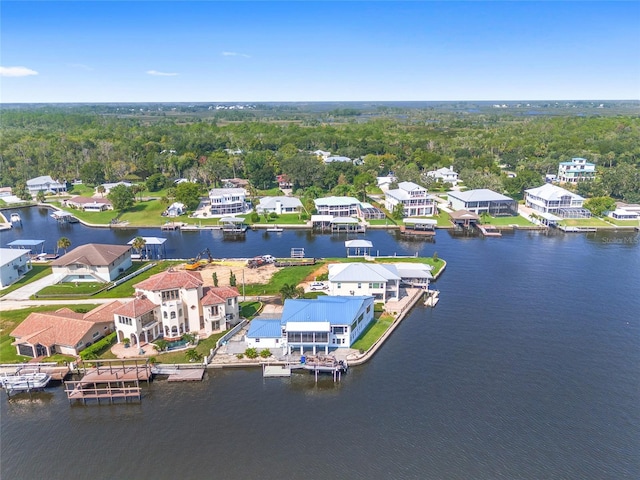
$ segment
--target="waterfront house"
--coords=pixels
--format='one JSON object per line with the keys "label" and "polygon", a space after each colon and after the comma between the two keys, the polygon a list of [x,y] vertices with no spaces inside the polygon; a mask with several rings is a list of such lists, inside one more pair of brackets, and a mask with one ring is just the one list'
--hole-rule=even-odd
{"label": "waterfront house", "polygon": [[98,340],[112,332],[114,324],[113,312],[123,304],[118,301],[114,301],[102,305],[84,314],[75,312],[67,308],[49,312],[33,312],[9,334],[16,340],[11,344],[16,346],[17,354],[34,358],[53,355],[57,353],[65,355],[75,355]]}
{"label": "waterfront house", "polygon": [[206,287],[203,292],[204,294],[201,300],[204,323],[204,330],[207,335],[217,332],[224,331],[238,324],[240,320],[239,297],[239,291],[234,287]]}
{"label": "waterfront house", "polygon": [[176,217],[184,214],[185,212],[185,205],[182,203],[178,202],[174,202],[167,208],[165,212],[163,212],[163,216],[174,217]]}
{"label": "waterfront house", "polygon": [[584,181],[593,180],[595,177],[595,164],[588,162],[585,158],[576,157],[571,159],[571,161],[564,162],[560,162],[558,170],[557,181],[561,183],[571,183],[575,184]]}
{"label": "waterfront house", "polygon": [[400,182],[397,189],[389,190],[385,192],[385,201],[386,207],[389,212],[393,212],[398,203],[403,205],[403,214],[405,217],[424,216],[431,216],[435,213],[435,204],[432,196],[428,194],[425,188],[413,182]]}
{"label": "waterfront house", "polygon": [[259,203],[256,207],[256,211],[258,214],[273,213],[280,215],[284,213],[299,213],[303,207],[301,202],[297,197],[279,196],[274,197],[264,197],[260,199]]}
{"label": "waterfront house", "polygon": [[[159,337],[162,332],[163,325],[160,321],[160,307],[151,301],[144,295],[138,294],[134,299],[121,305],[113,312],[114,320],[118,343],[122,343],[124,339],[129,339],[130,343],[139,348],[141,343],[147,343]],[[166,327],[171,331],[171,325],[167,321]]]}
{"label": "waterfront house", "polygon": [[0,288],[5,288],[18,280],[31,269],[30,254],[30,250],[26,249],[0,248]]}
{"label": "waterfront house", "polygon": [[449,183],[456,187],[458,180],[458,173],[453,170],[453,166],[448,167],[450,168],[445,167],[435,170],[426,172],[426,176],[434,179],[438,182]]}
{"label": "waterfront house", "polygon": [[52,262],[52,272],[57,283],[64,282],[108,282],[114,280],[132,266],[130,246],[100,244],[86,244],[75,248]]}
{"label": "waterfront house", "polygon": [[247,194],[245,188],[214,188],[209,191],[210,211],[211,215],[229,215],[245,213],[250,210],[249,205],[246,200]]}
{"label": "waterfront house", "polygon": [[122,185],[128,188],[131,188],[134,184],[130,182],[126,181],[118,181],[120,182],[116,182],[104,183],[100,185],[104,188],[104,192],[98,192],[98,187],[96,187],[96,193],[101,193],[101,195],[105,196],[109,194],[113,188],[117,186]]}
{"label": "waterfront house", "polygon": [[113,210],[113,205],[108,199],[104,198],[85,197],[81,196],[76,196],[62,201],[62,205],[71,208],[88,212],[99,212],[107,210]]}
{"label": "waterfront house", "polygon": [[328,279],[329,287],[328,294],[332,296],[373,296],[376,302],[386,302],[390,300],[398,300],[400,296],[400,288],[401,278],[396,269],[393,265],[385,264],[355,263],[328,264]]}
{"label": "waterfront house", "polygon": [[611,218],[619,220],[638,220],[640,217],[640,213],[632,211],[627,210],[622,208],[617,208],[613,211],[609,211],[608,216]]}
{"label": "waterfront house", "polygon": [[475,213],[479,215],[485,213],[495,217],[502,216],[514,216],[518,215],[517,202],[509,197],[488,189],[475,189],[464,191],[452,191],[448,192],[448,197],[450,205],[453,210],[465,210]]}
{"label": "waterfront house", "polygon": [[525,190],[525,205],[537,212],[556,215],[561,218],[586,218],[590,217],[590,212],[583,208],[584,198],[574,193],[553,184],[545,183],[543,186]]}
{"label": "waterfront house", "polygon": [[58,194],[67,191],[66,183],[61,183],[57,181],[53,180],[51,176],[48,175],[44,176],[40,176],[26,181],[26,185],[27,189],[32,196],[36,196],[41,191],[47,194]]}
{"label": "waterfront house", "polygon": [[163,324],[165,339],[176,339],[187,332],[197,332],[205,328],[201,300],[203,296],[203,281],[199,272],[170,269],[163,272],[156,274],[133,286],[137,294],[143,295],[156,305],[160,305],[160,316]]}
{"label": "waterfront house", "polygon": [[340,196],[330,196],[330,197],[314,199],[314,202],[318,215],[324,215],[336,217],[357,217],[359,212],[360,201],[352,197]]}
{"label": "waterfront house", "polygon": [[282,347],[287,353],[311,351],[314,355],[320,351],[328,354],[330,349],[341,348],[349,348],[374,319],[373,296],[360,296],[338,297],[322,296],[315,299],[285,299],[281,319],[257,319],[252,321],[245,338],[248,346],[259,349]]}

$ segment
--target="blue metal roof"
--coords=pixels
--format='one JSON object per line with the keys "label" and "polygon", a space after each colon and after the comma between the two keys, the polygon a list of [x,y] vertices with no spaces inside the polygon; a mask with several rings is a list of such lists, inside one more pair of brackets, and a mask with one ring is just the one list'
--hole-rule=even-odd
{"label": "blue metal roof", "polygon": [[42,244],[44,244],[45,240],[34,240],[24,239],[22,240],[16,240],[9,243],[7,245],[12,247],[16,246],[23,247],[29,247],[38,246]]}
{"label": "blue metal roof", "polygon": [[255,318],[250,323],[249,332],[245,335],[250,338],[279,338],[282,336],[281,321],[277,319],[265,319]]}
{"label": "blue metal roof", "polygon": [[289,299],[285,300],[284,306],[281,319],[283,324],[290,321],[293,322],[329,322],[333,325],[343,325],[352,322],[358,312],[366,300],[372,298],[368,296],[320,296],[316,299]]}

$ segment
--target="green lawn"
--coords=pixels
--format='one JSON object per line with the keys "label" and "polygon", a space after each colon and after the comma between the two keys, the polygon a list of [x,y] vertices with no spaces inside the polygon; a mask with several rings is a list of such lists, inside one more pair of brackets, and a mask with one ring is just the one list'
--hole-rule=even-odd
{"label": "green lawn", "polygon": [[288,267],[281,270],[275,273],[268,284],[251,284],[245,285],[245,295],[251,295],[278,294],[281,288],[286,284],[298,285],[310,274],[321,267],[325,263],[321,262],[317,262],[315,265]]}
{"label": "green lawn", "polygon": [[578,219],[565,219],[559,222],[559,225],[567,226],[588,227],[608,227],[612,226],[602,220],[596,217],[590,217],[592,218]]}
{"label": "green lawn", "polygon": [[46,306],[34,307],[23,309],[3,311],[0,320],[0,363],[17,363],[29,361],[31,358],[18,355],[15,346],[10,345],[14,339],[9,335],[29,314],[33,312],[54,311],[63,308],[69,308],[75,311],[84,312],[89,311],[98,305],[56,305],[54,306]]}
{"label": "green lawn", "polygon": [[637,220],[623,220],[615,219],[608,217],[606,217],[605,221],[617,226],[629,227],[640,226],[640,222]]}
{"label": "green lawn", "polygon": [[435,218],[437,221],[437,226],[440,227],[451,227],[452,223],[451,225],[450,217],[449,213],[443,211],[439,211],[441,212],[436,216],[430,217],[425,217],[428,218]]}
{"label": "green lawn", "polygon": [[368,325],[364,332],[357,339],[351,347],[358,350],[366,351],[384,334],[393,323],[394,319],[391,315],[383,314],[376,320]]}
{"label": "green lawn", "polygon": [[534,224],[530,222],[526,219],[520,215],[516,216],[502,217],[494,217],[485,215],[481,216],[481,220],[482,224],[501,226],[517,225],[520,226],[533,226]]}
{"label": "green lawn", "polygon": [[289,214],[283,214],[274,219],[265,220],[264,215],[260,215],[260,219],[256,222],[251,221],[251,213],[241,217],[245,219],[245,223],[250,224],[273,225],[306,225],[307,221],[302,219],[301,214],[295,213]]}
{"label": "green lawn", "polygon": [[105,287],[105,283],[93,282],[78,282],[77,284],[73,282],[66,283],[62,283],[48,286],[39,291],[35,296],[38,297],[42,297],[49,296],[47,297],[59,296],[63,297],[68,296],[72,296],[76,297],[93,295],[96,292]]}
{"label": "green lawn", "polygon": [[[106,290],[95,295],[95,298],[119,298],[131,296],[134,294],[134,290],[133,285],[139,283],[153,275],[164,271],[171,266],[180,264],[184,262],[172,261],[158,261],[156,266],[125,282],[117,286],[110,290]],[[137,270],[141,268],[149,262],[143,262],[139,263],[135,263],[133,269]],[[122,275],[130,274],[133,270],[129,270]]]}
{"label": "green lawn", "polygon": [[250,319],[256,315],[262,306],[261,302],[255,301],[246,302],[240,302],[240,316],[244,318]]}
{"label": "green lawn", "polygon": [[52,273],[51,267],[47,265],[33,265],[31,270],[27,273],[19,280],[10,286],[0,291],[0,297],[5,295],[32,282],[40,279]]}
{"label": "green lawn", "polygon": [[[188,363],[189,361],[186,356],[187,350],[182,350],[175,352],[171,352],[161,353],[156,356],[156,361],[159,363],[171,364],[178,363]],[[215,348],[217,342],[226,332],[221,332],[212,335],[206,339],[200,340],[196,348],[196,351],[204,356],[209,354],[211,349]]]}
{"label": "green lawn", "polygon": [[391,226],[395,226],[398,224],[397,221],[390,218],[385,218],[387,219],[371,219],[366,221],[371,225],[380,225]]}
{"label": "green lawn", "polygon": [[70,196],[77,196],[92,197],[95,192],[95,187],[83,184],[76,184],[71,186],[73,187],[67,192]]}

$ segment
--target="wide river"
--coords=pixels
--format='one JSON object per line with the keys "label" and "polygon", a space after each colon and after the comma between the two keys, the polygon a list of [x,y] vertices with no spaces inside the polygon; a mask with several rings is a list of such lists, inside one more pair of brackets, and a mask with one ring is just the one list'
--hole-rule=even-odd
{"label": "wide river", "polygon": [[[60,385],[32,397],[0,397],[0,475],[2,479],[289,479],[640,479],[640,240],[637,233],[553,234],[520,231],[497,239],[453,238],[448,232],[438,231],[435,243],[399,241],[395,234],[373,230],[360,237],[370,239],[380,254],[439,254],[449,265],[434,287],[441,291],[440,302],[433,311],[418,305],[368,364],[351,369],[338,384],[325,377],[316,385],[311,375],[296,374],[290,379],[263,379],[259,369],[211,370],[201,383],[172,384],[159,380],[145,387],[141,404],[69,405]],[[266,254],[288,256],[291,247],[304,247],[308,257],[344,256],[343,237],[295,232],[272,234],[249,231],[245,242],[224,242],[218,233],[162,233],[157,229],[114,231],[74,226],[60,227],[39,209],[21,210],[24,228],[2,233],[1,246],[17,238],[44,239],[46,251],[53,251],[57,238],[67,235],[75,246],[85,242],[124,243],[137,235],[166,237],[169,257],[190,257],[208,246],[217,258]]]}

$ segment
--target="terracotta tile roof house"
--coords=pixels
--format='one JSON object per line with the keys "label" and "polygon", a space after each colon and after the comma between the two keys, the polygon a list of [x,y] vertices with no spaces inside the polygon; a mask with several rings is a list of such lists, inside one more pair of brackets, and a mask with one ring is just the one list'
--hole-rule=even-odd
{"label": "terracotta tile roof house", "polygon": [[112,320],[114,314],[131,318],[136,318],[154,310],[158,306],[146,297],[143,295],[137,297],[133,300],[124,304],[123,304],[113,311],[112,316]]}
{"label": "terracotta tile roof house", "polygon": [[210,287],[205,290],[204,295],[201,302],[203,306],[225,303],[227,299],[232,298],[238,297],[240,295],[238,289],[234,287]]}
{"label": "terracotta tile roof house", "polygon": [[157,291],[183,288],[190,289],[200,287],[204,284],[200,272],[190,272],[186,271],[169,269],[164,272],[154,275],[143,281],[134,285],[135,290]]}
{"label": "terracotta tile roof house", "polygon": [[67,308],[60,309],[53,312],[38,312],[32,313],[15,329],[9,334],[16,339],[12,344],[16,346],[18,354],[31,357],[48,356],[57,353],[76,355],[82,350],[113,330],[113,314],[108,318],[104,318],[110,312],[122,304],[118,301],[114,301],[109,304],[101,306],[85,314],[77,313]]}
{"label": "terracotta tile roof house", "polygon": [[57,277],[57,282],[88,281],[108,282],[113,280],[126,270],[131,267],[131,245],[86,244],[76,248],[51,263],[53,272]]}

